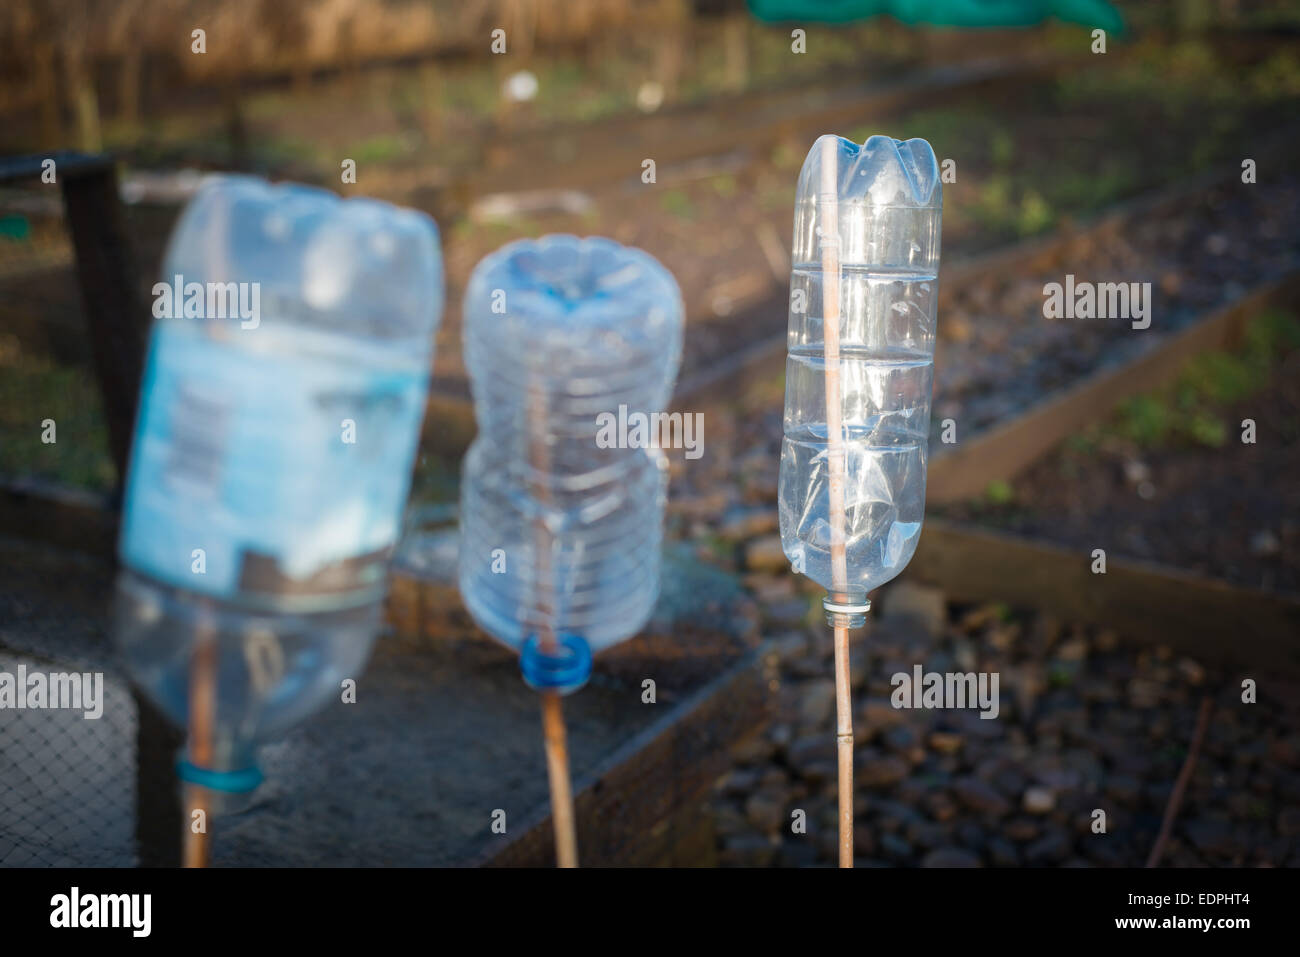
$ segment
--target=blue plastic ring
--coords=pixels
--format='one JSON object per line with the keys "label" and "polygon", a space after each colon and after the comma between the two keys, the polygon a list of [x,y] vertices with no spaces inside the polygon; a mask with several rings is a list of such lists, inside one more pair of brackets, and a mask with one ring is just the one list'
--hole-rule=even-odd
{"label": "blue plastic ring", "polygon": [[181,757],[177,762],[176,771],[180,780],[212,790],[233,793],[245,793],[256,789],[264,779],[261,771],[255,766],[233,771],[221,772],[199,767]]}
{"label": "blue plastic ring", "polygon": [[576,635],[561,633],[557,639],[561,649],[559,653],[549,654],[541,652],[538,636],[534,634],[528,636],[522,645],[520,664],[525,682],[534,689],[559,691],[566,694],[578,689],[587,681],[591,673],[592,657],[590,648],[584,639]]}

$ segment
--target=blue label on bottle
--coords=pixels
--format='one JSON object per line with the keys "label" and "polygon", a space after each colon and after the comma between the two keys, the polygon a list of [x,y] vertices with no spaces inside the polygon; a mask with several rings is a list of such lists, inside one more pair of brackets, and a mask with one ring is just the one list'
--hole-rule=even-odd
{"label": "blue label on bottle", "polygon": [[[190,320],[164,320],[155,325],[141,396],[119,548],[124,564],[159,581],[221,598],[260,599],[277,607],[324,608],[372,597],[382,590],[387,560],[399,536],[428,385],[428,369],[421,364],[378,362],[356,343],[302,331],[273,332],[255,343],[240,340],[240,329],[215,338]],[[272,335],[293,335],[294,350],[270,348]]]}

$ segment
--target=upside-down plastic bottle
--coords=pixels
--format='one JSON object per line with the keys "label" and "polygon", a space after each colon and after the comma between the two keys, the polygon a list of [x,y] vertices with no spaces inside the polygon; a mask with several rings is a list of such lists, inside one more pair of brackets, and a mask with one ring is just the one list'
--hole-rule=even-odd
{"label": "upside-down plastic bottle", "polygon": [[799,179],[795,219],[779,511],[783,549],[796,568],[828,590],[825,605],[834,625],[860,625],[868,605],[866,593],[897,576],[915,551],[923,519],[934,352],[942,196],[935,156],[926,141],[873,136],[863,145],[825,135],[810,150]]}
{"label": "upside-down plastic bottle", "polygon": [[[484,259],[473,272],[465,297],[465,347],[479,432],[466,458],[462,486],[460,588],[469,611],[486,632],[520,652],[525,678],[534,686],[569,691],[585,682],[592,653],[634,635],[649,617],[658,592],[666,472],[663,451],[608,427],[629,416],[659,413],[669,401],[680,358],[683,314],[679,290],[671,275],[650,255],[606,239],[555,236],[513,243]],[[552,636],[553,654],[537,654],[538,634]]]}
{"label": "upside-down plastic bottle", "polygon": [[180,725],[190,728],[187,752],[179,767],[182,779],[215,791],[246,792],[258,784],[255,749],[322,706],[366,661],[379,625],[388,558],[397,540],[418,442],[442,301],[442,269],[436,226],[423,214],[299,185],[274,186],[249,177],[216,177],[205,184],[183,213],[169,242],[163,280],[155,288],[155,313],[125,496],[120,548],[116,635],[133,679]]}

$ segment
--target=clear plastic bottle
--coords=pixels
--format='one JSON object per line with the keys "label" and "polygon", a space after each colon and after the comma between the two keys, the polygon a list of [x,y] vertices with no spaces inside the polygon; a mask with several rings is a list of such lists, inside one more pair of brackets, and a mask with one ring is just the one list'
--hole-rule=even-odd
{"label": "clear plastic bottle", "polygon": [[424,215],[362,198],[343,201],[325,190],[240,177],[213,177],[186,208],[173,232],[155,297],[155,314],[124,504],[117,606],[117,638],[133,678],[190,737],[188,759],[207,786],[234,791],[256,782],[255,749],[341,693],[341,681],[358,676],[378,629],[389,555],[399,535],[425,404],[443,287],[437,227]]}
{"label": "clear plastic bottle", "polygon": [[619,426],[620,419],[660,412],[669,401],[680,359],[683,313],[679,290],[672,276],[650,255],[605,239],[552,236],[511,244],[484,259],[475,269],[465,293],[465,351],[479,431],[464,463],[461,514],[460,591],[472,616],[489,634],[519,651],[539,631],[582,643],[590,653],[636,634],[648,618],[658,593],[662,518],[667,482],[664,454]]}
{"label": "clear plastic bottle", "polygon": [[[867,592],[894,578],[915,552],[924,512],[929,417],[933,375],[942,196],[937,165],[929,144],[919,138],[904,142],[874,135],[862,147],[838,137],[821,137],[805,160],[797,188],[779,509],[783,549],[797,568],[831,592],[829,600],[839,606],[864,606]],[[832,559],[831,479],[834,459],[831,426],[838,419],[842,441],[844,581],[838,582]],[[826,312],[836,310],[823,264],[838,258],[838,408],[828,412]]]}

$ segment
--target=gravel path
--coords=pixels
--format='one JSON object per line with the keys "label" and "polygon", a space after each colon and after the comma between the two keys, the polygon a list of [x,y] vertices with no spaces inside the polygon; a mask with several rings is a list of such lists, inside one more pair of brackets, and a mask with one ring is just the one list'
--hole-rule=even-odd
{"label": "gravel path", "polygon": [[[937,591],[902,584],[885,596],[883,612],[853,641],[853,680],[856,734],[856,845],[858,866],[1142,866],[1150,851],[1187,749],[1202,696],[1214,702],[1210,726],[1162,863],[1174,866],[1233,865],[1300,866],[1300,689],[1260,674],[1258,704],[1242,703],[1241,675],[1214,673],[1165,649],[1136,647],[1111,632],[1086,629],[1039,615],[1011,615],[998,606],[951,608]],[[735,768],[718,786],[714,803],[721,858],[728,865],[833,865],[837,846],[832,655],[829,630],[787,619],[792,608],[768,619],[780,673],[779,715],[765,735],[734,753]],[[975,710],[903,710],[892,707],[890,676],[920,663],[926,671],[986,671],[999,674],[1000,710],[995,720],[983,720]],[[806,813],[806,833],[794,833],[794,811]],[[1094,833],[1099,811],[1104,812],[1105,833]]]}

